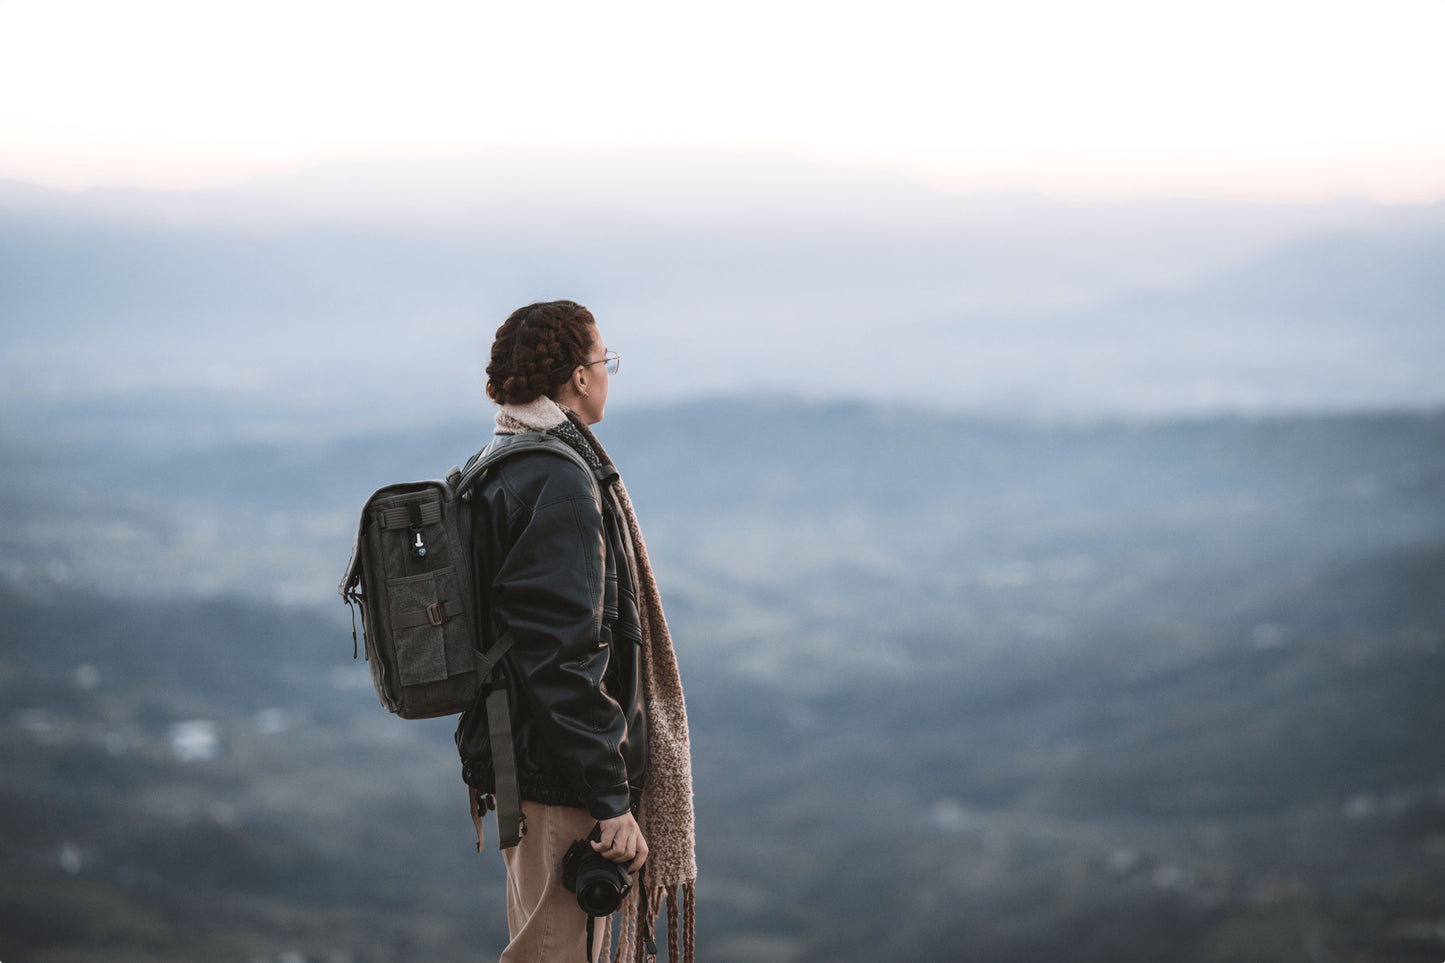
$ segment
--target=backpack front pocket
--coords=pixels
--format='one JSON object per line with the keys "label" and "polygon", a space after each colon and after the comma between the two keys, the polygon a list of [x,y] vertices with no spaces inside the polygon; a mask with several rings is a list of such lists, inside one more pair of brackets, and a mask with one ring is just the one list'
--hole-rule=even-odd
{"label": "backpack front pocket", "polygon": [[463,609],[455,569],[448,567],[429,573],[388,580],[387,587],[392,634],[396,652],[398,677],[402,685],[418,685],[445,680],[450,675],[448,653],[451,648],[453,661],[470,653],[470,646],[461,630]]}

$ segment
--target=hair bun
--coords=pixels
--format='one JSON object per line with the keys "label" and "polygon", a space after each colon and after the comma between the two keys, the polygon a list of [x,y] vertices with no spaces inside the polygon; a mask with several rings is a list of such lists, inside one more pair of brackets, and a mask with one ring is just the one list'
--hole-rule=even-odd
{"label": "hair bun", "polygon": [[587,308],[570,301],[533,303],[512,313],[497,331],[486,370],[488,396],[499,404],[525,404],[542,395],[553,395],[568,379],[577,366],[584,363],[596,338],[595,321]]}

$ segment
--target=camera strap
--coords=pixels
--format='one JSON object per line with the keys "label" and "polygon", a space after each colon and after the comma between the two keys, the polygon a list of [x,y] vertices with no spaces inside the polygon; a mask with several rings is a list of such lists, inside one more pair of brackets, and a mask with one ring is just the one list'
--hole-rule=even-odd
{"label": "camera strap", "polygon": [[646,883],[646,863],[639,869],[638,880],[639,891],[638,895],[639,907],[642,919],[644,942],[644,947],[649,961],[655,961],[658,952],[653,932],[653,916],[649,906],[649,893]]}
{"label": "camera strap", "polygon": [[[655,963],[658,951],[653,932],[653,919],[649,907],[649,897],[646,885],[646,863],[639,869],[637,881],[639,908],[643,930],[644,946],[647,962]],[[586,924],[586,937],[584,959],[586,963],[593,963],[591,955],[596,917],[588,914]],[[600,963],[608,948],[604,945],[599,952],[597,963]],[[600,838],[600,823],[591,835]],[[621,934],[618,939],[624,939],[626,934]]]}

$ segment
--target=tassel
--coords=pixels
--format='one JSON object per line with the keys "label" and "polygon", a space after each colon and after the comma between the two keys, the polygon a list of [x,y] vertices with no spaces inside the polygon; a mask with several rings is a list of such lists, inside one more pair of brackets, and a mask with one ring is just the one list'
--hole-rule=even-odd
{"label": "tassel", "polygon": [[675,963],[679,960],[678,953],[678,908],[677,903],[678,889],[676,885],[667,887],[666,894],[666,912],[668,963]]}
{"label": "tassel", "polygon": [[695,955],[695,916],[694,883],[690,882],[683,885],[682,889],[685,895],[684,924],[683,941],[684,945],[682,963],[694,963]]}

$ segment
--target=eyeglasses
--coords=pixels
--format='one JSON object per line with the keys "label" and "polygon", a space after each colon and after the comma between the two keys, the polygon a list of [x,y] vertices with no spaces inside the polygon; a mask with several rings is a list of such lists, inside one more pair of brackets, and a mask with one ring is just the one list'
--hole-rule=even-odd
{"label": "eyeglasses", "polygon": [[600,364],[605,364],[605,370],[609,375],[613,375],[617,374],[620,367],[620,355],[612,351],[607,351],[604,359],[585,363],[579,366],[585,367]]}

